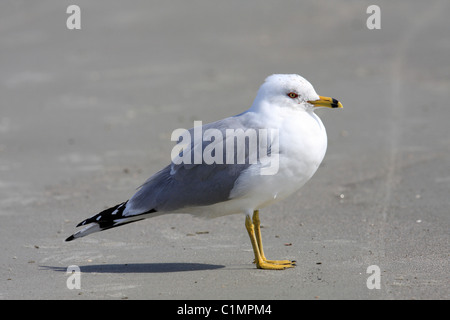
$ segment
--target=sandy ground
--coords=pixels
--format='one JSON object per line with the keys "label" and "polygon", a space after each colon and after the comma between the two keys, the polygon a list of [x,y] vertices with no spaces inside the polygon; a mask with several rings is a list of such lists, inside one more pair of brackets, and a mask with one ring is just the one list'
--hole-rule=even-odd
{"label": "sandy ground", "polygon": [[[0,299],[449,299],[450,129],[449,1],[217,1],[120,1],[11,1],[0,2]],[[338,98],[344,105],[344,110],[322,110],[318,112],[328,130],[329,148],[322,167],[304,188],[287,200],[262,211],[263,236],[267,257],[297,259],[297,268],[278,272],[254,269],[252,251],[241,215],[206,221],[183,215],[167,215],[97,234],[65,244],[64,240],[81,220],[129,198],[145,179],[168,163],[173,145],[169,138],[174,128],[192,128],[194,119],[209,122],[247,110],[264,78],[272,73],[299,73],[309,80],[319,94]],[[81,30],[66,29],[66,6],[75,2],[81,7]],[[381,30],[368,30],[366,8],[373,3],[381,7]],[[370,265],[380,266],[381,275],[380,289],[367,289],[367,269]],[[69,290],[66,269],[73,264],[81,269],[81,288]]]}

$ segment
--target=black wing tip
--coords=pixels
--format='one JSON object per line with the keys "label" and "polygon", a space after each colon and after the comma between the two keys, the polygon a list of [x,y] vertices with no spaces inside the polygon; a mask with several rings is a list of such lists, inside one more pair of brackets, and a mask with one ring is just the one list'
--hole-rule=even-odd
{"label": "black wing tip", "polygon": [[[110,208],[106,209],[99,213],[79,223],[76,227],[80,227],[91,223],[95,223],[106,222],[108,223],[114,219],[118,217],[122,217],[123,211],[125,210],[128,200]],[[112,213],[115,212],[116,210],[116,216],[112,217]]]}
{"label": "black wing tip", "polygon": [[[127,201],[124,202],[113,207],[109,208],[90,218],[86,219],[78,224],[76,227],[80,227],[91,223],[95,223],[99,225],[101,231],[120,226],[133,222],[141,220],[145,218],[128,221],[117,223],[116,219],[123,218],[123,213],[126,207]],[[77,234],[81,232],[79,232],[75,234],[68,237],[65,241],[68,242],[83,236]],[[135,216],[139,216],[153,213],[158,211],[155,208],[137,215]],[[75,235],[78,235],[76,238]]]}

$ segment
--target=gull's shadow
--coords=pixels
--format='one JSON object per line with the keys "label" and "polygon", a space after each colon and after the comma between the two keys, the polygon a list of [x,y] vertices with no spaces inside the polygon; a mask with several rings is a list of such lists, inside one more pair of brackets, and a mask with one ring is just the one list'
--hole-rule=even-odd
{"label": "gull's shadow", "polygon": [[[175,272],[198,271],[219,269],[226,267],[222,265],[203,264],[195,263],[132,263],[130,264],[105,264],[91,265],[77,266],[80,268],[80,272],[85,273],[168,273]],[[67,267],[53,266],[40,266],[41,268],[61,272],[67,272]]]}

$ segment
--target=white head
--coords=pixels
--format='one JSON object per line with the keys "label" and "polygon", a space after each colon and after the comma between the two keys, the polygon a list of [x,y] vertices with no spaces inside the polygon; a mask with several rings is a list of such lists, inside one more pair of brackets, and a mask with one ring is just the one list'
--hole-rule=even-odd
{"label": "white head", "polygon": [[296,109],[309,111],[313,111],[315,107],[319,107],[342,108],[342,104],[335,99],[326,97],[322,97],[317,94],[311,84],[304,78],[296,74],[275,74],[268,77],[260,88],[251,109],[255,110],[255,111],[267,105],[275,105],[279,107]]}

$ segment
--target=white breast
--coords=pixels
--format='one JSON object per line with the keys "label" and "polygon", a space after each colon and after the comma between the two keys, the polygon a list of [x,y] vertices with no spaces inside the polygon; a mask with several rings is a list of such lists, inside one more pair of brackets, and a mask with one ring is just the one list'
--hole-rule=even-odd
{"label": "white breast", "polygon": [[284,117],[284,120],[279,124],[283,126],[280,131],[279,142],[279,165],[278,172],[273,175],[260,175],[258,166],[252,166],[242,173],[231,192],[230,197],[237,201],[242,198],[246,199],[245,205],[254,206],[254,208],[242,208],[242,210],[250,210],[263,207],[283,199],[294,193],[300,188],[311,178],[318,168],[324,157],[327,146],[327,140],[326,131],[319,117],[312,112],[298,112],[289,117]]}

